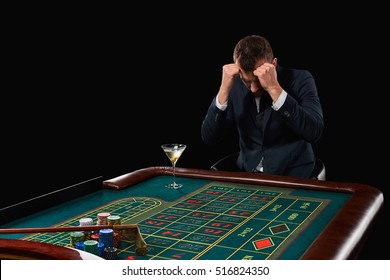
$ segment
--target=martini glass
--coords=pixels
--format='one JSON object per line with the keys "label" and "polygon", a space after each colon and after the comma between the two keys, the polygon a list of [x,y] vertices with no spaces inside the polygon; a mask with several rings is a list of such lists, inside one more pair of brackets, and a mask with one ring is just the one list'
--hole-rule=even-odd
{"label": "martini glass", "polygon": [[179,184],[175,182],[175,172],[176,164],[181,155],[187,146],[184,144],[171,143],[169,144],[165,144],[161,145],[162,148],[165,153],[171,162],[173,169],[173,180],[171,183],[164,185],[168,188],[170,188],[177,189],[182,187],[182,184]]}

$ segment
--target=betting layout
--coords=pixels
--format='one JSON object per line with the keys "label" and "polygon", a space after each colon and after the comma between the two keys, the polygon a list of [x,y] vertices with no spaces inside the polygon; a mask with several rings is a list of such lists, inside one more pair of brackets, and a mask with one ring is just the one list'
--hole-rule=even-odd
{"label": "betting layout", "polygon": [[[135,253],[135,246],[132,242],[122,239],[118,247],[118,259],[152,259],[156,260],[179,259],[187,260],[194,259],[238,260],[247,259],[263,260],[268,259],[277,259],[282,252],[292,244],[294,240],[321,211],[327,205],[327,199],[307,197],[297,197],[290,194],[291,190],[285,189],[272,190],[266,187],[261,188],[243,184],[212,182],[185,197],[169,203],[157,198],[149,197],[135,197],[119,199],[60,224],[59,226],[75,225],[83,217],[94,217],[102,211],[110,213],[121,217],[123,223],[137,223],[141,233],[147,244],[147,254],[143,256]],[[69,233],[42,233],[30,235],[22,239],[46,242],[69,247]]]}

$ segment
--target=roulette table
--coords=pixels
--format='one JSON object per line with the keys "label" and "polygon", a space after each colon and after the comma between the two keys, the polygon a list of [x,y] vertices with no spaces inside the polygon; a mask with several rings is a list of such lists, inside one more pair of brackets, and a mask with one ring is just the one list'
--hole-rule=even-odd
{"label": "roulette table", "polygon": [[[356,259],[383,206],[383,193],[375,187],[362,184],[314,180],[271,175],[183,168],[176,168],[176,181],[184,186],[179,189],[170,189],[163,186],[172,181],[172,167],[154,166],[133,171],[111,179],[98,178],[67,189],[65,193],[57,193],[39,198],[36,204],[45,205],[45,201],[51,201],[50,207],[31,214],[25,212],[22,217],[0,225],[0,258],[7,258],[6,252],[12,251],[14,256],[23,259],[32,251],[37,252],[28,258],[49,259],[84,259],[79,255],[74,253],[68,232],[3,233],[1,229],[36,228],[61,228],[78,226],[80,219],[89,217],[96,223],[98,214],[103,212],[120,217],[122,224],[136,224],[147,246],[146,254],[137,254],[135,243],[120,237],[117,247],[117,259],[144,260],[243,260]],[[0,212],[2,216],[8,213],[28,209],[28,205],[18,205]],[[45,254],[47,246],[54,246]],[[54,197],[63,199],[59,204]]]}

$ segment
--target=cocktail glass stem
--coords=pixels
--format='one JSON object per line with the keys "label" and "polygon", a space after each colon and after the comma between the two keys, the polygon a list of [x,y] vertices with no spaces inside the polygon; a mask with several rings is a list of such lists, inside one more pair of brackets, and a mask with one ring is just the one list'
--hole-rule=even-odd
{"label": "cocktail glass stem", "polygon": [[175,162],[172,164],[173,168],[173,188],[176,188],[177,185],[175,179],[175,171],[176,167],[174,166],[176,166],[176,162]]}

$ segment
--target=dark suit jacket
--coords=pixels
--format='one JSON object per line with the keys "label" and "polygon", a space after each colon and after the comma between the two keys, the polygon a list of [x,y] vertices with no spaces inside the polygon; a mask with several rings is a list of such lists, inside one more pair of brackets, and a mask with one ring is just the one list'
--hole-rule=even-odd
{"label": "dark suit jacket", "polygon": [[283,68],[277,65],[277,77],[281,86],[287,93],[286,101],[277,112],[271,108],[271,98],[267,95],[266,97],[268,104],[264,112],[264,118],[262,130],[256,125],[256,118],[257,110],[254,96],[245,86],[239,77],[235,79],[233,87],[229,97],[227,110],[223,111],[217,108],[214,98],[209,108],[201,127],[202,140],[207,144],[216,144],[221,141],[231,128],[236,125],[239,136],[240,153],[236,164],[240,169],[251,172],[255,169],[262,157],[264,157],[263,163],[264,173],[300,177],[309,177],[314,166],[315,159],[312,144],[320,139],[324,127],[322,110],[315,82],[311,73],[305,70]]}

